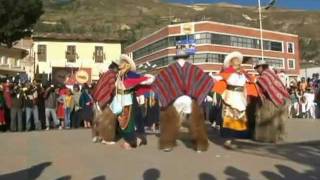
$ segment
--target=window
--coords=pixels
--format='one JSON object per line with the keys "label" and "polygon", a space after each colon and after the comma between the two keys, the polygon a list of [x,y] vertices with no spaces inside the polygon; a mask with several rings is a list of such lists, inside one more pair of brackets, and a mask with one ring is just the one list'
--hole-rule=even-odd
{"label": "window", "polygon": [[288,59],[288,69],[295,69],[295,60],[293,59]]}
{"label": "window", "polygon": [[47,59],[46,45],[38,45],[38,52],[37,53],[38,57],[38,61],[41,62],[45,62]]}
{"label": "window", "polygon": [[287,51],[288,53],[292,53],[293,55],[294,51],[294,43],[289,42],[288,44],[287,42]]}
{"label": "window", "polygon": [[105,56],[103,51],[103,47],[101,46],[95,46],[94,59],[96,63],[102,63],[104,60]]}
{"label": "window", "polygon": [[[260,40],[253,38],[234,36],[227,35],[214,33],[204,32],[206,33],[198,33],[193,35],[173,36],[168,37],[155,42],[148,45],[133,52],[133,59],[135,60],[140,58],[151,54],[157,51],[170,47],[176,46],[176,42],[180,40],[184,40],[188,38],[195,39],[196,44],[211,44],[224,45],[238,47],[246,48],[261,49]],[[283,43],[274,41],[268,41],[264,40],[264,50],[278,51],[283,52]]]}
{"label": "window", "polygon": [[275,51],[281,51],[282,53],[282,43],[280,42],[271,42],[270,45],[270,50]]}
{"label": "window", "polygon": [[209,33],[201,33],[199,34],[195,34],[195,38],[196,44],[211,44],[211,34]]}
{"label": "window", "polygon": [[211,41],[212,44],[216,44],[227,45],[231,45],[231,43],[230,36],[226,35],[216,34],[212,34]]}
{"label": "window", "polygon": [[77,57],[78,59],[76,51],[76,46],[72,45],[68,45],[70,46],[67,46],[66,56],[67,62],[76,62]]}
{"label": "window", "polygon": [[282,52],[282,43],[280,42],[268,41],[264,41],[264,50],[266,50],[277,51]]}
{"label": "window", "polygon": [[267,63],[271,66],[275,68],[284,69],[284,64],[283,59],[278,59],[268,58],[264,58]]}
{"label": "window", "polygon": [[[283,59],[269,58],[264,58],[264,59],[268,64],[270,66],[274,68],[280,69],[284,69],[284,61]],[[251,57],[251,60],[253,62],[258,62],[256,61],[261,60],[261,58]],[[250,57],[246,57],[249,58],[250,58]]]}

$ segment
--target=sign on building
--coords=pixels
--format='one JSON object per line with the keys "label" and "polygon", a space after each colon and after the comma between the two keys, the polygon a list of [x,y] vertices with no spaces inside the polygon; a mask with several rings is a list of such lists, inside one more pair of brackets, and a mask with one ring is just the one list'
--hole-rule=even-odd
{"label": "sign on building", "polygon": [[188,38],[187,36],[187,39],[180,40],[176,42],[176,49],[181,49],[185,51],[187,55],[194,55],[196,52],[196,43],[194,39],[192,38]]}

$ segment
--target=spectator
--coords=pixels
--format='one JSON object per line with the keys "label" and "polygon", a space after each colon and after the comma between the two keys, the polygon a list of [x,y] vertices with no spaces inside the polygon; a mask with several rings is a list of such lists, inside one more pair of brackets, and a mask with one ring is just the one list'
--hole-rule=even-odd
{"label": "spectator", "polygon": [[307,114],[308,112],[307,117],[310,118],[314,119],[316,118],[315,115],[315,107],[316,105],[314,101],[315,99],[315,94],[314,94],[312,89],[310,88],[312,87],[308,87],[308,88],[304,94],[305,99],[306,97],[307,105]]}
{"label": "spectator", "polygon": [[3,93],[3,88],[1,85],[0,90],[0,127],[2,127],[6,125],[5,112],[5,101]]}
{"label": "spectator", "polygon": [[89,89],[88,85],[85,84],[82,90],[79,103],[80,103],[80,108],[81,106],[82,110],[81,114],[84,121],[84,127],[87,128],[91,128],[91,122],[93,118],[93,99],[89,93]]}
{"label": "spectator", "polygon": [[67,88],[64,86],[62,86],[59,90],[59,96],[57,101],[58,103],[57,102],[57,107],[56,112],[57,110],[57,116],[60,121],[60,125],[59,129],[61,129],[65,128],[65,99]]}
{"label": "spectator", "polygon": [[308,84],[307,83],[305,79],[306,78],[301,78],[301,81],[299,85],[299,92],[300,90],[303,94],[305,92]]}
{"label": "spectator", "polygon": [[300,99],[299,103],[298,104],[298,108],[297,117],[300,118],[307,118],[307,113],[308,103],[305,96],[302,96]]}
{"label": "spectator", "polygon": [[73,93],[74,107],[73,111],[72,126],[74,128],[78,128],[80,125],[80,103],[79,105],[80,97],[80,90],[79,85],[75,84],[73,87]]}
{"label": "spectator", "polygon": [[67,93],[65,97],[65,103],[64,101],[66,109],[65,110],[65,125],[68,130],[71,126],[71,115],[72,111],[74,108],[74,101],[73,97],[72,92],[69,88],[67,91]]}
{"label": "spectator", "polygon": [[10,111],[10,118],[11,120],[10,129],[12,132],[19,131],[23,131],[22,111],[23,105],[23,101],[24,95],[21,88],[19,86],[15,86],[11,92],[12,102],[12,107]]}
{"label": "spectator", "polygon": [[29,131],[31,130],[31,118],[33,114],[33,118],[36,130],[41,130],[41,123],[39,120],[39,113],[37,104],[37,100],[38,96],[36,87],[32,86],[33,85],[28,85],[28,86],[25,92],[26,92],[25,101],[26,120],[26,130]]}
{"label": "spectator", "polygon": [[59,125],[59,121],[57,117],[56,112],[57,103],[58,93],[59,89],[57,87],[55,90],[53,85],[51,85],[51,86],[47,88],[44,95],[45,101],[45,106],[46,124],[46,130],[49,130],[50,128],[50,116],[53,120],[55,125],[55,127]]}
{"label": "spectator", "polygon": [[292,89],[289,91],[290,95],[290,101],[289,110],[288,115],[289,113],[289,118],[291,118],[295,117],[298,111],[297,107],[299,102],[299,99],[295,90]]}

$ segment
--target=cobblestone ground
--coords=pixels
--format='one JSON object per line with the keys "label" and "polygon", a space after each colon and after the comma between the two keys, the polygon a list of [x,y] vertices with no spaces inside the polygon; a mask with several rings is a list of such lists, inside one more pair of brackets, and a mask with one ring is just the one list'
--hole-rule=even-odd
{"label": "cobblestone ground", "polygon": [[186,136],[182,135],[183,141],[178,141],[178,147],[168,154],[157,149],[158,138],[153,135],[148,135],[148,145],[137,149],[128,151],[120,148],[118,144],[111,146],[91,143],[90,130],[62,130],[21,133],[6,133],[0,134],[1,149],[0,154],[0,179],[14,179],[21,180],[34,179],[49,180],[58,179],[62,180],[66,179],[83,180],[91,179],[98,180],[154,180],[158,179],[171,180],[213,180],[217,179],[244,180],[250,179],[255,180],[313,180],[320,179],[320,120],[289,120],[287,126],[288,136],[285,143],[276,145],[264,144],[259,144],[249,141],[239,141],[239,149],[232,151],[225,150],[221,145],[223,140],[210,129],[210,146],[209,151],[199,154],[193,151],[190,147]]}

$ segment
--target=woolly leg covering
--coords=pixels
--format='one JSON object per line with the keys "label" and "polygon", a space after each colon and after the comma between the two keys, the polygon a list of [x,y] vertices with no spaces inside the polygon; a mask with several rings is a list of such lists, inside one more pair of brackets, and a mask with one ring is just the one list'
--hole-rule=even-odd
{"label": "woolly leg covering", "polygon": [[160,133],[159,148],[162,149],[171,149],[176,145],[176,141],[178,137],[179,131],[179,115],[174,106],[172,105],[171,105],[168,107],[163,111],[161,111],[160,116]]}
{"label": "woolly leg covering", "polygon": [[115,114],[113,114],[109,107],[106,107],[101,114],[97,117],[98,119],[98,131],[100,135],[101,138],[106,141],[114,141],[115,139],[116,128],[116,124],[117,118]]}
{"label": "woolly leg covering", "polygon": [[98,129],[99,125],[99,121],[101,118],[101,116],[102,112],[98,111],[95,107],[94,110],[94,116],[92,126],[92,137],[94,138],[98,138],[100,137]]}
{"label": "woolly leg covering", "polygon": [[205,125],[205,121],[203,112],[201,108],[197,103],[198,102],[194,101],[192,103],[192,113],[190,118],[191,118],[190,130],[193,142],[194,142],[194,146],[195,150],[200,151],[205,151],[207,150],[209,145],[208,142],[208,138],[207,131]]}

